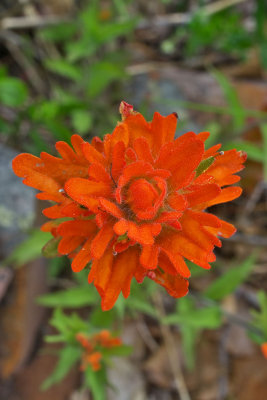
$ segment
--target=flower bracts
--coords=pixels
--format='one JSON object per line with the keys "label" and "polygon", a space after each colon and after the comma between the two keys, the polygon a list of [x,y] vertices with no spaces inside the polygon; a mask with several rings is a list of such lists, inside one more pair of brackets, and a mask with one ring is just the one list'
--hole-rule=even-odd
{"label": "flower bracts", "polygon": [[177,118],[175,113],[165,117],[155,112],[152,122],[148,122],[127,103],[122,102],[120,108],[122,119],[111,134],[106,134],[103,141],[95,137],[90,144],[77,135],[72,136],[72,148],[64,142],[57,142],[56,148],[61,157],[58,158],[42,152],[40,158],[27,154],[22,154],[13,159],[13,169],[17,175],[24,178],[24,183],[39,190],[38,199],[51,200],[54,204],[42,212],[51,220],[42,226],[42,230],[49,231],[59,240],[58,253],[68,255],[72,260],[72,269],[77,273],[92,262],[88,278],[89,283],[93,282],[102,298],[102,310],[108,310],[113,306],[121,291],[125,298],[129,296],[132,277],[140,283],[147,277],[162,285],[174,298],[187,294],[190,272],[184,260],[187,259],[207,270],[215,259],[213,251],[215,246],[222,246],[218,236],[229,237],[235,232],[234,226],[205,211],[209,206],[230,201],[240,196],[242,189],[237,186],[230,186],[241,179],[234,174],[242,170],[246,155],[240,151],[232,150],[220,152],[220,144],[205,150],[204,144],[209,135],[206,131],[199,134],[189,132],[174,140]]}
{"label": "flower bracts", "polygon": [[89,336],[79,333],[76,335],[76,339],[80,344],[83,350],[82,359],[81,370],[86,370],[89,364],[93,371],[97,371],[101,369],[101,362],[106,349],[123,346],[120,338],[111,336],[110,331],[106,330],[103,330],[98,333]]}

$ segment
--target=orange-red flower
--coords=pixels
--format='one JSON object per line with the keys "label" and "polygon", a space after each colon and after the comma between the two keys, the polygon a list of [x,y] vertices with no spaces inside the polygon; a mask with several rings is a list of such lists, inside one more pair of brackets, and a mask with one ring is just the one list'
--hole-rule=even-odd
{"label": "orange-red flower", "polygon": [[102,353],[103,349],[121,346],[122,344],[121,340],[117,337],[112,337],[108,330],[103,330],[98,333],[90,336],[87,336],[81,333],[77,334],[76,338],[83,348],[82,362],[81,369],[85,370],[89,364],[95,372],[101,368]]}
{"label": "orange-red flower", "polygon": [[240,151],[232,150],[220,152],[220,144],[205,150],[204,143],[209,135],[206,131],[198,134],[190,132],[174,140],[177,118],[175,113],[165,117],[156,112],[151,122],[147,122],[141,114],[133,111],[133,107],[122,101],[120,108],[122,119],[111,134],[107,134],[104,139],[94,138],[90,145],[77,135],[72,136],[72,148],[64,142],[57,142],[56,148],[62,158],[54,157],[46,153],[41,153],[40,158],[27,154],[21,154],[13,160],[13,169],[17,175],[24,178],[24,183],[41,191],[36,197],[56,203],[42,212],[51,220],[41,228],[45,231],[51,231],[53,235],[60,238],[58,252],[72,257],[72,269],[76,272],[81,271],[91,260],[92,264],[88,280],[94,284],[102,298],[102,309],[107,310],[112,307],[121,291],[125,298],[129,296],[132,277],[141,283],[146,276],[164,287],[174,298],[187,294],[190,272],[184,260],[188,259],[207,270],[215,259],[213,252],[215,246],[222,246],[218,236],[229,237],[235,232],[234,226],[205,211],[207,207],[236,199],[242,193],[239,186],[230,186],[241,179],[234,174],[242,170],[246,155]]}
{"label": "orange-red flower", "polygon": [[265,358],[267,359],[267,342],[263,343],[262,342],[261,349],[261,350]]}

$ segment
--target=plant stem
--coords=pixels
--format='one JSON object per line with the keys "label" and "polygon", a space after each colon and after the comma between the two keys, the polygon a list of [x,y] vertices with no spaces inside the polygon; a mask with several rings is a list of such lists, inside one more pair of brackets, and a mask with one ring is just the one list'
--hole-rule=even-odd
{"label": "plant stem", "polygon": [[263,123],[261,127],[263,142],[263,151],[265,158],[264,156],[263,171],[264,183],[267,184],[267,123]]}
{"label": "plant stem", "polygon": [[[174,376],[176,388],[181,400],[191,400],[184,378],[179,360],[174,350],[177,346],[169,326],[167,325],[160,324],[160,328],[166,349],[168,355],[171,368]],[[160,320],[166,315],[163,304],[162,298],[159,292],[156,292],[153,297],[155,305],[157,309]]]}

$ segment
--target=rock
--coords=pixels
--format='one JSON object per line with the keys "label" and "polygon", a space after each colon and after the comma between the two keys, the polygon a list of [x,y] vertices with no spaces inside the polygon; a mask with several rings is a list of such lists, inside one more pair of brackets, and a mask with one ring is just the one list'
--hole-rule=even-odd
{"label": "rock", "polygon": [[220,86],[210,74],[190,71],[171,66],[168,64],[157,64],[147,72],[137,73],[133,75],[128,91],[129,102],[134,104],[136,109],[144,113],[146,117],[151,117],[155,110],[164,115],[174,112],[178,112],[177,137],[189,131],[200,132],[203,128],[210,120],[210,117],[214,115],[209,112],[205,113],[191,109],[186,103],[200,103],[200,99],[205,104],[215,106],[223,106],[225,103]]}
{"label": "rock", "polygon": [[18,245],[25,237],[25,231],[32,226],[34,218],[35,194],[34,190],[27,187],[22,183],[21,179],[14,175],[12,168],[12,160],[17,154],[17,153],[4,145],[0,144],[0,227],[0,259],[7,257],[17,244]]}
{"label": "rock", "polygon": [[248,338],[247,333],[244,328],[244,327],[236,325],[231,325],[229,332],[227,337],[226,344],[227,349],[230,354],[239,357],[246,357],[251,356],[254,352],[254,347],[252,341]]}
{"label": "rock", "polygon": [[113,387],[108,389],[107,396],[107,400],[146,400],[145,389],[145,383],[140,370],[138,368],[134,363],[127,359],[121,358],[114,358],[112,365],[108,372],[108,379],[110,383]]}

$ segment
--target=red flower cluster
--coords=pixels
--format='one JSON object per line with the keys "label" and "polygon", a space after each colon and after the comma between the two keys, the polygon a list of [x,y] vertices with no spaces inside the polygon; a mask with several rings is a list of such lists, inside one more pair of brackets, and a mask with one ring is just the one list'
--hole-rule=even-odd
{"label": "red flower cluster", "polygon": [[108,348],[117,347],[123,345],[120,339],[116,337],[112,337],[108,330],[102,330],[101,332],[93,335],[89,337],[85,335],[80,333],[76,335],[76,339],[82,346],[84,350],[82,358],[82,362],[81,369],[84,370],[87,368],[88,364],[90,365],[95,372],[101,368],[101,363],[102,355],[101,350],[103,351],[104,348]]}
{"label": "red flower cluster", "polygon": [[61,159],[42,152],[39,158],[29,154],[21,154],[13,160],[13,169],[17,175],[24,178],[24,183],[41,191],[37,196],[39,199],[52,201],[56,204],[42,212],[50,219],[42,228],[60,239],[58,247],[59,254],[67,254],[72,260],[72,269],[76,272],[81,271],[91,260],[92,264],[88,280],[94,284],[102,298],[102,310],[108,310],[113,306],[121,291],[125,298],[129,296],[132,277],[141,283],[146,276],[163,286],[174,298],[187,294],[190,272],[185,262],[185,258],[208,270],[215,259],[213,252],[215,246],[222,246],[218,236],[229,237],[235,232],[234,226],[203,210],[210,206],[230,201],[240,196],[241,188],[237,186],[230,186],[241,179],[234,173],[242,170],[246,155],[240,151],[232,150],[220,152],[220,144],[205,150],[204,143],[209,135],[206,131],[199,134],[189,132],[174,140],[177,118],[175,113],[165,117],[156,112],[151,122],[147,122],[141,114],[134,112],[132,106],[122,101],[120,108],[122,119],[111,134],[106,134],[103,141],[95,137],[90,144],[77,135],[72,136],[72,149],[66,142],[57,142],[56,147]]}
{"label": "red flower cluster", "polygon": [[262,353],[267,360],[267,342],[263,342],[265,343],[262,343],[261,348]]}

